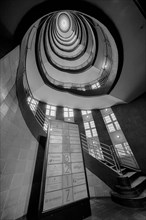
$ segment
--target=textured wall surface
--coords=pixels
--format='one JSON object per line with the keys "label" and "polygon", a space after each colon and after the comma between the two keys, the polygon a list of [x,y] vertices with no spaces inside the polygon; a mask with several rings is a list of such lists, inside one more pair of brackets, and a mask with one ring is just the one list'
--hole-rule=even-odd
{"label": "textured wall surface", "polygon": [[24,121],[21,113],[19,107],[16,95],[15,78],[18,64],[19,54],[19,48],[17,47],[0,61],[1,83],[1,102],[0,111],[1,115],[0,130],[1,134],[0,141],[1,146],[0,149],[0,199],[0,220],[11,220],[16,219],[26,214],[29,200],[31,185],[32,181],[36,155],[38,146],[37,142],[32,135],[26,125]]}

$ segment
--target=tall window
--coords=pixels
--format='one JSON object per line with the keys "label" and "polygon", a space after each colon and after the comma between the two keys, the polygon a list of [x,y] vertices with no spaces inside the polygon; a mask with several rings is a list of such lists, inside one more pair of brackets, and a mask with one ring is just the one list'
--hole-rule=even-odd
{"label": "tall window", "polygon": [[92,116],[92,112],[89,110],[82,110],[81,113],[82,113],[84,126],[86,136],[88,144],[88,148],[89,154],[98,159],[103,159],[103,156],[102,151],[98,137],[97,131],[95,125],[95,123]]}
{"label": "tall window", "polygon": [[81,111],[82,115],[86,115],[91,113],[91,110],[83,110]]}
{"label": "tall window", "polygon": [[139,168],[135,158],[128,143],[124,134],[118,122],[116,117],[111,108],[109,108],[101,110],[101,114],[102,114],[105,125],[109,133],[109,135],[113,144],[114,148],[115,146],[116,153],[119,158],[120,163],[125,166],[137,168]]}
{"label": "tall window", "polygon": [[96,137],[97,135],[97,131],[96,130],[94,121],[93,120],[89,122],[84,122],[84,126],[86,135],[88,137]]}
{"label": "tall window", "polygon": [[114,113],[110,113],[110,114],[103,117],[104,121],[109,132],[115,132],[117,130],[121,130],[120,126],[118,122]]}
{"label": "tall window", "polygon": [[48,127],[49,123],[49,120],[52,120],[56,118],[56,106],[48,105],[47,103],[46,107],[45,118],[43,129],[47,132]]}
{"label": "tall window", "polygon": [[28,97],[27,100],[27,102],[30,108],[35,115],[37,109],[38,103],[38,101],[31,97]]}
{"label": "tall window", "polygon": [[95,123],[93,119],[92,114],[90,110],[82,110],[81,112],[83,116],[83,120],[84,124],[85,132],[87,138],[95,137],[99,136],[97,134],[97,131],[95,127]]}
{"label": "tall window", "polygon": [[[56,106],[52,106],[47,104],[46,107],[46,116],[49,116],[56,117]],[[48,118],[51,119],[51,118],[52,117]]]}
{"label": "tall window", "polygon": [[64,108],[64,120],[70,122],[74,122],[74,113],[73,109],[65,107]]}
{"label": "tall window", "polygon": [[93,90],[101,87],[101,86],[99,82],[96,83],[91,85],[91,87]]}

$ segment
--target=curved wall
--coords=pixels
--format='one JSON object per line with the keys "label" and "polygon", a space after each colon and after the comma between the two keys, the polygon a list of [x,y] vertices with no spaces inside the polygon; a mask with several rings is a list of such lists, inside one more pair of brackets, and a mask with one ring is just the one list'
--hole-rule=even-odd
{"label": "curved wall", "polygon": [[[94,6],[93,13],[96,13],[96,7],[101,9],[105,13],[108,15],[109,19],[113,21],[121,36],[123,44],[124,50],[124,64],[121,76],[117,84],[111,92],[111,96],[115,97],[126,102],[130,101],[141,94],[145,91],[145,84],[146,80],[145,75],[146,44],[145,38],[146,30],[146,23],[144,18],[135,4],[132,0],[127,1],[101,0],[97,1],[93,0],[89,2]],[[48,10],[56,10],[55,6],[59,9],[63,7],[66,1],[62,1],[58,5],[54,0],[53,3],[56,5],[49,4],[49,2],[44,2],[43,0],[31,1],[16,0],[10,1],[6,0],[0,3],[0,19],[2,24],[6,29],[9,34],[9,37],[12,41],[12,37],[15,34],[17,44],[22,37],[31,24],[41,16],[48,12]],[[108,25],[109,21],[103,18],[99,15],[104,23]],[[82,9],[86,10],[85,5],[87,1],[82,1],[84,5]],[[79,8],[78,0],[73,2],[74,5],[78,4]],[[0,33],[6,35],[5,30]],[[91,9],[88,7],[88,11]],[[6,15],[9,14],[9,17]]]}

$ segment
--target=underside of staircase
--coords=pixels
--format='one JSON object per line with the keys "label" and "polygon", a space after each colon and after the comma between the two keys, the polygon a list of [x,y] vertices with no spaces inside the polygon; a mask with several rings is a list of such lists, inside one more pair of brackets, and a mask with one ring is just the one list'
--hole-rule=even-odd
{"label": "underside of staircase", "polygon": [[111,197],[113,201],[120,204],[121,205],[129,207],[138,208],[145,208],[146,206],[146,176],[141,173],[142,172],[137,172],[129,168],[124,168],[126,169],[123,169],[122,173],[123,174],[118,177],[118,184],[115,185],[115,190],[113,191],[111,191]]}
{"label": "underside of staircase", "polygon": [[146,175],[144,175],[141,171],[137,171],[131,168],[127,168],[122,166],[121,165],[120,170],[116,170],[114,166],[112,166],[106,162],[98,160],[90,155],[89,154],[85,148],[82,149],[84,149],[83,153],[84,151],[85,164],[88,169],[97,176],[111,188],[111,200],[121,205],[133,208],[145,208],[146,206]]}

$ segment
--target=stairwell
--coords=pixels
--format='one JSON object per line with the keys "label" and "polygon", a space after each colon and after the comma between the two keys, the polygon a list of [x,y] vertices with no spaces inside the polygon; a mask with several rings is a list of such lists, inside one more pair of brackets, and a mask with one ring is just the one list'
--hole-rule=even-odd
{"label": "stairwell", "polygon": [[126,168],[122,171],[122,175],[118,177],[118,183],[115,187],[115,191],[111,191],[111,197],[113,201],[125,206],[137,208],[142,208],[146,207],[146,176],[144,175],[140,172],[132,171],[134,170]]}
{"label": "stairwell", "polygon": [[[146,206],[146,175],[144,175],[139,169],[139,171],[131,168],[127,168],[123,166],[121,166],[112,148],[110,150],[110,146],[108,146],[104,145],[106,144],[100,143],[103,153],[104,157],[102,159],[97,156],[90,153],[89,148],[89,143],[86,139],[85,135],[81,133],[81,139],[85,162],[86,167],[97,176],[111,188],[111,199],[115,202],[121,205],[134,208],[145,208]],[[104,150],[106,146],[106,151]],[[90,143],[91,145],[91,140]]]}
{"label": "stairwell", "polygon": [[[146,176],[140,171],[136,171],[136,170],[120,166],[120,164],[112,146],[109,146],[103,143],[100,143],[100,149],[96,149],[96,151],[94,155],[89,152],[88,144],[89,146],[89,144],[84,134],[80,134],[80,137],[84,156],[85,164],[86,167],[97,176],[106,184],[111,188],[111,199],[115,202],[121,205],[136,208],[145,208],[146,206]],[[40,125],[42,128],[44,124],[40,123],[43,120],[41,119],[43,114],[42,109],[38,108],[38,116],[34,115],[37,121]],[[47,118],[48,123],[49,125],[49,121]],[[95,150],[95,149],[95,145],[93,149]]]}

